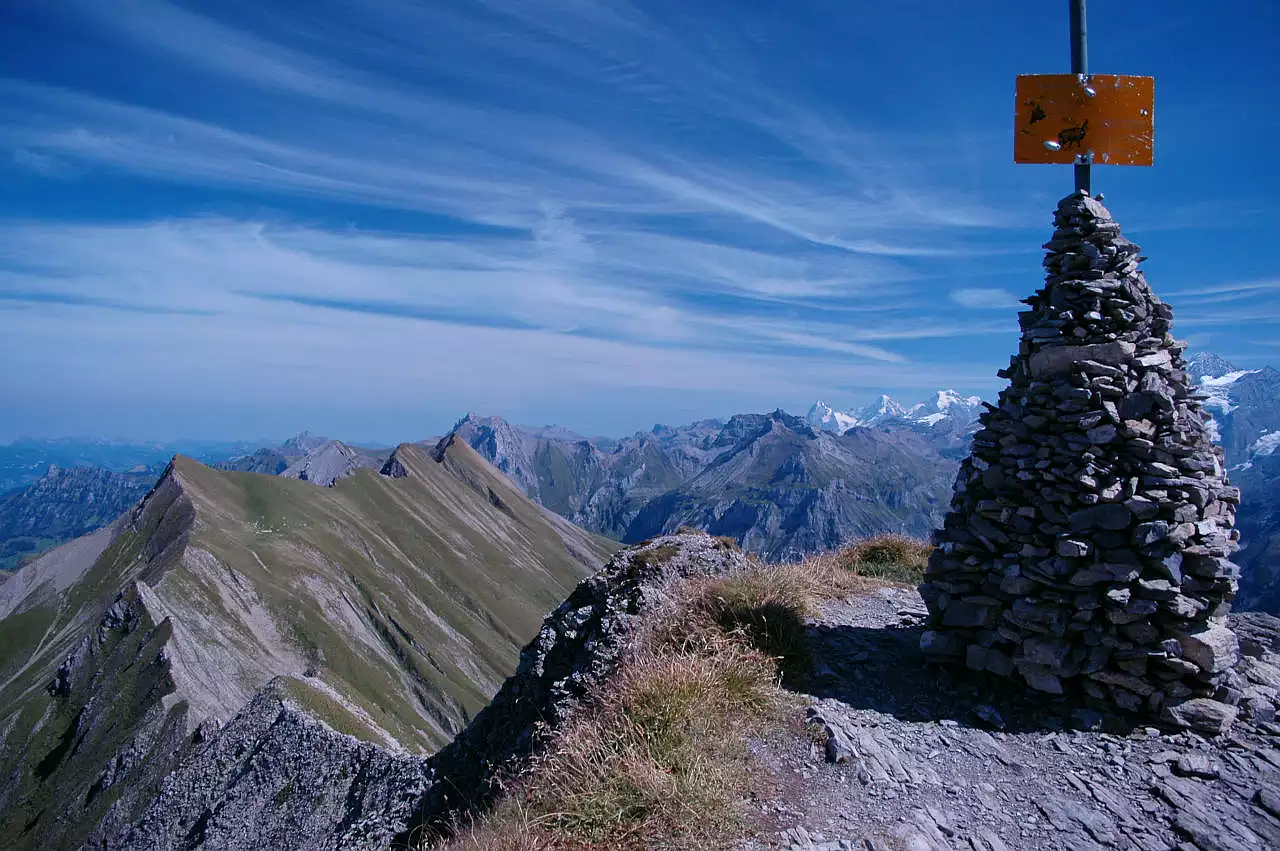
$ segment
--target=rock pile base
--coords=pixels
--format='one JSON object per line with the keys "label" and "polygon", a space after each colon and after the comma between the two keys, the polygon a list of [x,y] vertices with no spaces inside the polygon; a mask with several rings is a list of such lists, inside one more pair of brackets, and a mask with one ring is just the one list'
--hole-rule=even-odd
{"label": "rock pile base", "polygon": [[1106,208],[1088,195],[1074,194],[1058,203],[1053,239],[1045,245],[1046,285],[1023,303],[1020,350],[1000,376],[1010,381],[995,407],[989,404],[958,475],[952,505],[920,591],[931,614],[921,647],[929,657],[1006,677],[1017,675],[1033,688],[1056,694],[1074,690],[1129,711],[1150,712],[1175,723],[1222,728],[1232,722],[1240,696],[1232,673],[1239,656],[1237,638],[1224,624],[1239,572],[1229,559],[1239,535],[1232,529],[1239,491],[1228,484],[1201,405],[1184,368],[1183,345],[1171,337],[1172,310],[1155,296],[1139,268],[1139,247],[1126,239]]}

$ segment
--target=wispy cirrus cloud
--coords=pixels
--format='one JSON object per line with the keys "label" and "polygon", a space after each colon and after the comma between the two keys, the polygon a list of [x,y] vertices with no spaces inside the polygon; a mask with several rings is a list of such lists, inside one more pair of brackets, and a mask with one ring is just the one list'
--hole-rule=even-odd
{"label": "wispy cirrus cloud", "polygon": [[[33,5],[10,53],[36,57],[0,80],[0,169],[26,187],[0,236],[0,296],[9,306],[0,333],[58,355],[35,371],[56,385],[106,368],[199,373],[205,387],[267,387],[304,402],[317,387],[358,385],[361,399],[418,381],[443,410],[484,406],[515,413],[521,400],[574,401],[577,411],[608,398],[619,423],[663,399],[744,409],[840,390],[991,389],[993,368],[1014,343],[1016,296],[989,283],[1036,272],[1042,220],[1052,201],[1028,176],[1004,172],[1006,97],[972,95],[959,110],[958,86],[995,91],[986,76],[965,83],[927,70],[921,31],[948,26],[890,7],[861,10],[856,20],[823,2],[719,11],[690,4],[489,0],[334,2],[303,15],[269,4],[208,5],[174,0],[67,1],[55,10]],[[1238,309],[1266,307],[1265,288],[1188,294],[1179,322],[1225,325]],[[1146,217],[1148,231],[1226,207],[1209,198],[1202,207]],[[290,379],[266,383],[255,371],[265,364]],[[462,359],[466,374],[443,375],[438,365]],[[617,431],[602,416],[580,427]]]}
{"label": "wispy cirrus cloud", "polygon": [[1008,290],[996,288],[961,288],[951,292],[950,297],[953,302],[965,307],[979,309],[1003,310],[1018,309],[1018,298]]}

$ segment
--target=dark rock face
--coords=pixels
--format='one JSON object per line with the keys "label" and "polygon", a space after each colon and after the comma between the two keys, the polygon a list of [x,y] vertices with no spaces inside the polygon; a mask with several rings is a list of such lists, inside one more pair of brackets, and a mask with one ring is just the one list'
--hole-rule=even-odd
{"label": "dark rock face", "polygon": [[[1182,355],[1185,346],[1171,337],[1172,310],[1155,296],[1139,268],[1139,247],[1121,236],[1119,226],[1097,200],[1076,194],[1060,202],[1045,262],[1047,281],[1020,316],[1023,333],[1018,353],[1001,376],[1011,380],[996,406],[988,406],[956,481],[953,500],[922,588],[934,632],[924,646],[931,656],[1007,676],[1015,671],[1034,689],[1055,693],[1078,690],[1127,710],[1160,713],[1174,722],[1211,716],[1200,703],[1180,712],[1177,704],[1201,698],[1237,702],[1233,670],[1238,654],[1234,634],[1222,624],[1236,590],[1238,570],[1229,560],[1239,536],[1232,528],[1240,491],[1228,484],[1199,399],[1193,395]],[[1235,715],[1229,704],[1220,715]]]}
{"label": "dark rock face", "polygon": [[1244,549],[1235,557],[1242,570],[1240,596],[1234,605],[1236,609],[1247,608],[1280,614],[1280,453],[1255,457],[1249,465],[1232,473],[1233,481],[1241,487],[1242,503],[1237,521]]}

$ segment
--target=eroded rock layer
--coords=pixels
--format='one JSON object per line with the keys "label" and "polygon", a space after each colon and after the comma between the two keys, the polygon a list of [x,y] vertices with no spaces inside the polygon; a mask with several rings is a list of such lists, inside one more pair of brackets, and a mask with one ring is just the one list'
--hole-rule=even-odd
{"label": "eroded rock layer", "polygon": [[1229,485],[1183,361],[1184,345],[1171,337],[1172,309],[1155,295],[1139,269],[1139,247],[1125,238],[1105,206],[1087,195],[1075,194],[1060,201],[1044,264],[1048,278],[1020,315],[1022,336],[1018,352],[1000,375],[1010,381],[995,407],[988,404],[968,457],[958,472],[952,504],[921,590],[931,617],[921,646],[929,656],[1004,676],[1019,676],[1035,689],[1056,693],[1077,690],[1130,711],[1161,713],[1170,721],[1220,727],[1231,723],[1243,694],[1236,681],[1237,639],[1223,622],[1237,587],[1237,570],[1230,560],[1238,535],[1232,528],[1240,491]]}

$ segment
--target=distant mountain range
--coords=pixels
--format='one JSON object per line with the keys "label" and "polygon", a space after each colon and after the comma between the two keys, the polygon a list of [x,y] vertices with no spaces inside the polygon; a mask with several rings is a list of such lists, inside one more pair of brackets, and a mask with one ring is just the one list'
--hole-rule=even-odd
{"label": "distant mountain range", "polygon": [[[732,537],[769,559],[793,558],[843,544],[848,538],[888,531],[927,537],[947,507],[958,461],[965,455],[983,403],[980,398],[942,389],[921,403],[903,404],[885,395],[863,408],[842,411],[818,401],[803,419],[779,411],[655,428],[623,438],[587,438],[557,426],[521,427],[495,416],[467,415],[450,431],[501,471],[534,501],[594,533],[630,543],[687,525]],[[1238,518],[1244,545],[1237,558],[1244,572],[1237,606],[1280,611],[1280,373],[1270,367],[1243,371],[1216,354],[1201,353],[1188,362],[1226,452],[1229,475],[1245,494]],[[8,495],[0,514],[0,548],[10,566],[42,548],[105,520],[92,506],[125,506],[138,497],[139,479],[84,478],[81,491],[66,482]],[[246,447],[214,461],[221,469],[279,475],[328,486],[365,468],[381,469],[391,450],[358,447],[305,432],[275,447]],[[6,551],[4,516],[61,516],[66,522],[46,527],[58,533],[32,537],[28,521],[20,540]],[[108,446],[76,449],[62,444],[61,452],[106,453],[114,460],[148,460],[159,447]],[[27,463],[40,454],[28,443]],[[0,446],[0,469],[7,448]]]}
{"label": "distant mountain range", "polygon": [[940,451],[947,443],[890,423],[834,434],[779,410],[769,414],[736,415],[725,422],[707,420],[680,427],[660,426],[618,441],[551,436],[514,426],[499,417],[467,416],[452,431],[514,481],[532,498],[589,530],[629,543],[688,525],[737,539],[748,549],[771,559],[792,558],[835,547],[855,537],[888,531],[924,536],[938,523],[949,499],[957,461]]}
{"label": "distant mountain range", "polygon": [[914,429],[933,436],[966,436],[972,431],[982,407],[982,398],[977,396],[965,396],[953,390],[941,390],[928,400],[906,407],[885,394],[874,403],[857,410],[838,411],[820,400],[814,404],[807,416],[808,423],[816,428],[840,434],[853,427],[873,427],[900,426]]}
{"label": "distant mountain range", "polygon": [[380,468],[391,454],[392,449],[366,449],[314,435],[307,430],[276,447],[267,447],[213,465],[220,469],[277,475],[304,480],[327,487],[363,468]]}
{"label": "distant mountain range", "polygon": [[42,477],[51,464],[61,468],[84,467],[98,467],[115,472],[140,472],[151,469],[158,474],[175,454],[182,454],[209,464],[254,451],[263,443],[254,441],[208,441],[192,440],[168,442],[65,438],[47,439],[22,438],[7,444],[0,444],[0,493],[5,493],[29,484]]}

